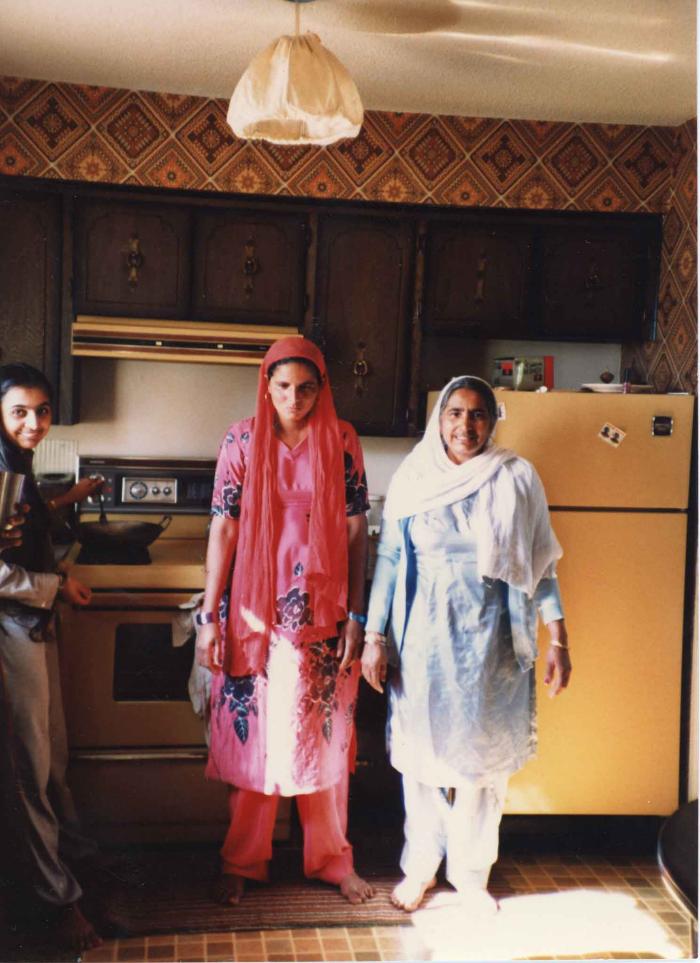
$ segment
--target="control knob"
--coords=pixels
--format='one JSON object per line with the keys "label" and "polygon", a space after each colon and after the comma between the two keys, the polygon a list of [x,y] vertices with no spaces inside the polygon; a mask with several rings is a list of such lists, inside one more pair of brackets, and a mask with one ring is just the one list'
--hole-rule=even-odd
{"label": "control knob", "polygon": [[148,491],[147,485],[142,481],[137,481],[130,484],[129,491],[130,495],[136,500],[141,500],[147,495]]}

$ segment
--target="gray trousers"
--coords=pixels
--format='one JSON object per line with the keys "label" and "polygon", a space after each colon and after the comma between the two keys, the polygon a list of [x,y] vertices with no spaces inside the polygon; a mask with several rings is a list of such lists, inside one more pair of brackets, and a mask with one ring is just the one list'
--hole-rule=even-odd
{"label": "gray trousers", "polygon": [[64,715],[61,694],[55,626],[52,621],[42,635],[43,641],[34,641],[21,620],[0,611],[0,732],[6,744],[3,779],[8,835],[13,856],[37,897],[49,903],[60,906],[75,902],[82,894],[81,887],[64,860],[79,860],[96,853],[96,845],[81,834],[70,790],[65,779],[68,756]]}

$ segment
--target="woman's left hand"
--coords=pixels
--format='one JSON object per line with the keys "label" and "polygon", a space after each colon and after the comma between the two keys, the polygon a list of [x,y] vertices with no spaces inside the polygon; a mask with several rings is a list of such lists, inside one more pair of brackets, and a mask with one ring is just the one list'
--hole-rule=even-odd
{"label": "woman's left hand", "polygon": [[[86,477],[82,478],[68,491],[62,497],[63,504],[70,504],[83,501],[88,497],[98,492],[104,483],[104,479],[100,477]],[[54,500],[58,503],[58,498]]]}
{"label": "woman's left hand", "polygon": [[363,640],[364,631],[360,623],[352,619],[347,619],[340,629],[336,651],[336,656],[341,660],[339,670],[342,671],[350,666],[359,656]]}
{"label": "woman's left hand", "polygon": [[546,659],[546,669],[544,679],[544,684],[550,687],[550,696],[553,697],[557,695],[568,686],[572,668],[568,649],[550,644],[548,648]]}

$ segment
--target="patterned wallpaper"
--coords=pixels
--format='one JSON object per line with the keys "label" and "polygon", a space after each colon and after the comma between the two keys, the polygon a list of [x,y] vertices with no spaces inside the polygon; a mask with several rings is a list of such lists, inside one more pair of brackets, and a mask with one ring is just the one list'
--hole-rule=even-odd
{"label": "patterned wallpaper", "polygon": [[697,130],[695,121],[689,121],[677,129],[669,194],[664,209],[664,224],[656,341],[627,347],[623,353],[623,364],[630,365],[660,391],[681,390],[697,393],[697,307]]}
{"label": "patterned wallpaper", "polygon": [[697,327],[697,248],[695,163],[696,133],[694,120],[679,128],[505,120],[368,111],[359,138],[325,148],[285,147],[236,139],[225,122],[227,102],[188,96],[0,77],[0,170],[1,174],[182,189],[390,202],[512,208],[664,212],[665,218],[659,341],[626,351],[641,378],[649,377],[659,389],[696,389]]}

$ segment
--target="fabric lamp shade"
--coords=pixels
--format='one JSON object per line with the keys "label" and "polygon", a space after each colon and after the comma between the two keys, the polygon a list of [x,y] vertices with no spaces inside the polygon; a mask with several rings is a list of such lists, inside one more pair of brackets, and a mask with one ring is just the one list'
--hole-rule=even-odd
{"label": "fabric lamp shade", "polygon": [[262,139],[279,144],[304,144],[327,145],[344,138],[355,138],[363,123],[363,106],[356,86],[347,70],[334,55],[323,46],[318,36],[312,33],[280,37],[253,59],[234,90],[226,119],[237,137],[244,139]]}

